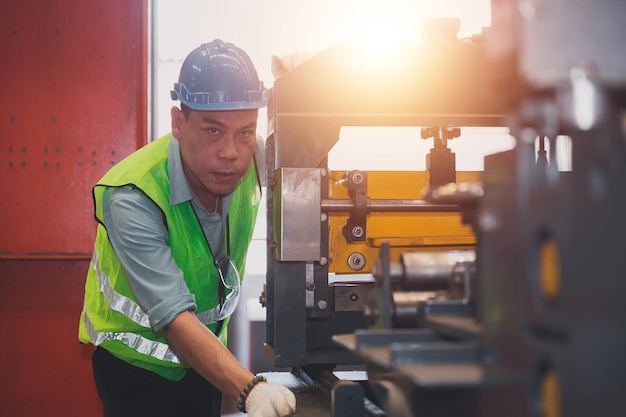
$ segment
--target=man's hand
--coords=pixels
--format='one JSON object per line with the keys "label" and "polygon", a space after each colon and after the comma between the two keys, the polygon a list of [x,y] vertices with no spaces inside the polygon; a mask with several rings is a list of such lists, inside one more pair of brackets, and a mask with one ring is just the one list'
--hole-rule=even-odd
{"label": "man's hand", "polygon": [[294,394],[288,389],[281,385],[271,384],[265,382],[256,384],[246,397],[245,404],[246,411],[250,417],[286,417],[291,415],[295,412],[296,404],[296,400]]}

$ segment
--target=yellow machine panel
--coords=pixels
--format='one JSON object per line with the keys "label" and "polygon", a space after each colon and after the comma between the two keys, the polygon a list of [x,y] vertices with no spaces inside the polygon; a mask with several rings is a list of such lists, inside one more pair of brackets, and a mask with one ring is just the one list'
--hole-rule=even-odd
{"label": "yellow machine panel", "polygon": [[[383,242],[389,242],[391,259],[397,259],[401,253],[412,250],[473,249],[476,242],[475,235],[469,226],[462,224],[460,212],[381,212],[369,213],[367,217],[367,239],[362,242],[348,242],[342,233],[349,217],[348,213],[336,212],[329,214],[329,271],[340,274],[357,273],[370,273],[379,252],[380,246]],[[368,171],[368,186],[367,195],[369,199],[423,199],[422,193],[428,186],[429,173],[425,171]],[[330,171],[329,176],[329,198],[334,199],[348,199],[348,189],[344,186],[344,171]],[[481,171],[458,171],[457,182],[476,182],[480,180]]]}

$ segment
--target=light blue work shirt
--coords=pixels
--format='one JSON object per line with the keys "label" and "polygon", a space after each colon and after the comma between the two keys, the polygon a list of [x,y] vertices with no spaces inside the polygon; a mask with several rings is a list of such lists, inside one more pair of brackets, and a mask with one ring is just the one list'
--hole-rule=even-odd
{"label": "light blue work shirt", "polygon": [[[182,312],[196,309],[195,297],[189,291],[184,280],[183,273],[172,256],[168,241],[168,234],[160,209],[142,193],[129,187],[111,189],[104,195],[104,223],[112,246],[119,259],[138,302],[148,315],[154,331],[158,332],[172,321]],[[168,150],[168,172],[170,180],[170,205],[187,204],[191,201],[214,257],[223,256],[224,221],[232,199],[232,194],[222,195],[222,213],[209,213],[193,192],[184,173],[181,158],[179,141],[172,136]]]}

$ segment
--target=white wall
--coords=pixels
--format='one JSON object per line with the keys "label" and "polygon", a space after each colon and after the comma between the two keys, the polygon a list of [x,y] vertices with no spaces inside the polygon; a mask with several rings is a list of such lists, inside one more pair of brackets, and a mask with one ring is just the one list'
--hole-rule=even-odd
{"label": "white wall", "polygon": [[[490,25],[490,0],[266,0],[153,0],[152,4],[156,11],[155,29],[156,61],[154,101],[155,138],[169,131],[169,109],[173,103],[169,97],[169,92],[178,78],[178,72],[186,54],[202,43],[218,38],[234,43],[244,49],[254,62],[260,77],[269,88],[273,82],[270,67],[270,57],[274,55],[281,56],[300,51],[321,51],[339,41],[352,40],[388,40],[419,41],[422,19],[429,17],[461,17],[460,37],[465,37],[481,31],[483,27]],[[266,116],[264,112],[259,119],[259,134],[266,136]]]}

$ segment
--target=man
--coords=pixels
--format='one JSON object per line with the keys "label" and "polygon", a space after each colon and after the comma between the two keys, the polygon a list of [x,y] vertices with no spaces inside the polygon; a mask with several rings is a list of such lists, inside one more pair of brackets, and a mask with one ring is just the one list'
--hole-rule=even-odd
{"label": "man", "polygon": [[247,54],[233,44],[215,40],[194,49],[185,60],[171,98],[181,100],[181,108],[171,108],[172,132],[137,151],[112,168],[93,189],[95,212],[98,227],[93,257],[86,282],[85,303],[80,323],[79,340],[96,345],[92,360],[95,383],[104,406],[104,416],[220,416],[222,393],[238,402],[239,409],[254,417],[288,416],[295,411],[295,398],[292,392],[280,385],[269,384],[240,365],[225,346],[228,320],[237,303],[240,283],[260,201],[260,187],[254,158],[258,109],[267,104],[267,92]]}

